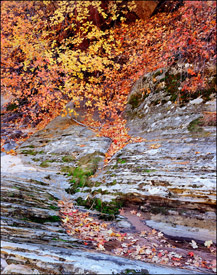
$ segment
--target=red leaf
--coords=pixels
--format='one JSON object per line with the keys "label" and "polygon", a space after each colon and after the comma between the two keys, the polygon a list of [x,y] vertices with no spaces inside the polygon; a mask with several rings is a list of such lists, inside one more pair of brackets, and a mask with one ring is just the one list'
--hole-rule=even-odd
{"label": "red leaf", "polygon": [[191,257],[195,256],[194,255],[194,253],[192,252],[188,252],[188,255]]}
{"label": "red leaf", "polygon": [[180,261],[180,258],[172,257],[172,260],[175,261]]}

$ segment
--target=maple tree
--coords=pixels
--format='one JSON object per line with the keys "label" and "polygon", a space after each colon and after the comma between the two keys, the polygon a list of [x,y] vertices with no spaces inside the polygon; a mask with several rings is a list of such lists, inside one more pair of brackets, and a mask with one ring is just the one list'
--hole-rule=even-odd
{"label": "maple tree", "polygon": [[[209,84],[209,78],[208,67],[216,61],[216,26],[215,22],[216,8],[216,3],[212,1],[185,1],[183,6],[172,13],[160,13],[145,21],[137,20],[128,24],[125,17],[134,7],[135,3],[131,1],[110,1],[106,4],[102,1],[2,1],[1,7],[2,11],[1,62],[2,84],[2,92],[8,95],[13,95],[13,103],[15,107],[15,111],[21,114],[16,123],[26,122],[34,126],[42,127],[61,112],[76,117],[78,108],[85,109],[86,115],[83,121],[85,125],[93,127],[100,136],[106,136],[111,138],[112,144],[106,156],[107,163],[113,154],[130,142],[139,142],[143,139],[132,138],[128,133],[125,120],[122,115],[128,99],[128,95],[133,83],[145,73],[169,66],[178,61],[189,66],[185,68],[185,79],[181,83],[180,99],[183,94],[190,93],[205,89]],[[75,108],[67,110],[63,107],[71,100],[74,104]]]}

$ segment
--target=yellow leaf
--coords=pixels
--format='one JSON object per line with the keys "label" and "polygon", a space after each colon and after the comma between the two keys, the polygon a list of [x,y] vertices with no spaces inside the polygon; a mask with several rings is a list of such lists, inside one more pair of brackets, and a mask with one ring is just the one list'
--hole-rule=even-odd
{"label": "yellow leaf", "polygon": [[65,224],[66,223],[69,221],[69,217],[67,215],[66,218],[62,220]]}
{"label": "yellow leaf", "polygon": [[208,248],[213,244],[212,240],[207,240],[209,241],[205,241],[204,246],[206,246]]}

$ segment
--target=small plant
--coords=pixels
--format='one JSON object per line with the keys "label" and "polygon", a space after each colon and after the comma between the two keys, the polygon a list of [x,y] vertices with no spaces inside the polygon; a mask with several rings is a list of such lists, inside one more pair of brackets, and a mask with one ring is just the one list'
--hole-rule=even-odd
{"label": "small plant", "polygon": [[71,162],[75,160],[75,158],[71,156],[63,156],[62,159],[63,162]]}
{"label": "small plant", "polygon": [[48,161],[43,161],[42,163],[41,161],[40,167],[46,168],[50,166],[49,165]]}
{"label": "small plant", "polygon": [[52,205],[50,205],[49,208],[53,210],[58,210],[59,208],[59,207]]}
{"label": "small plant", "polygon": [[40,159],[38,158],[32,158],[32,160],[36,162],[40,161]]}
{"label": "small plant", "polygon": [[23,150],[22,149],[21,154],[29,155],[33,155],[34,156],[38,153],[36,151],[30,150]]}
{"label": "small plant", "polygon": [[126,163],[126,160],[124,159],[118,159],[118,161],[117,162],[122,164]]}

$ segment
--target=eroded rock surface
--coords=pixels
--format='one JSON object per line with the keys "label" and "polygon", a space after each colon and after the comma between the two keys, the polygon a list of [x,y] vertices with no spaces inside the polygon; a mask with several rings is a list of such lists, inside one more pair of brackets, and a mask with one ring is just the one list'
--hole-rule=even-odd
{"label": "eroded rock surface", "polygon": [[[114,204],[118,202],[137,204],[144,211],[151,214],[147,224],[168,234],[203,241],[210,239],[216,242],[216,216],[215,212],[216,198],[216,118],[216,103],[212,76],[210,79],[210,87],[204,92],[202,96],[198,93],[192,95],[188,94],[179,101],[180,93],[180,85],[183,75],[181,65],[167,69],[162,68],[153,73],[149,73],[136,82],[129,96],[129,100],[125,113],[131,135],[144,137],[146,141],[141,143],[129,144],[116,154],[105,168],[92,180],[93,184],[92,190],[92,200],[99,200],[108,204]],[[84,205],[88,203],[84,200],[90,190],[87,186],[72,196]]]}
{"label": "eroded rock surface", "polygon": [[[145,274],[198,274],[198,272],[166,267],[134,260],[108,255],[87,250],[82,240],[68,236],[65,231],[61,226],[59,220],[57,202],[58,199],[70,199],[70,195],[65,192],[65,189],[69,188],[68,177],[59,171],[67,165],[73,168],[77,162],[80,163],[83,169],[88,169],[89,173],[99,165],[103,154],[109,145],[109,140],[96,137],[93,132],[81,126],[73,125],[67,125],[66,121],[59,118],[52,124],[52,129],[50,129],[50,125],[43,131],[36,133],[32,138],[25,142],[19,150],[22,154],[16,156],[2,155],[1,175],[2,183],[2,204],[1,235],[2,239],[1,248],[1,266],[2,274],[64,274],[68,273],[73,274],[116,274],[125,273],[130,270],[133,272],[137,271],[141,271]],[[97,161],[91,166],[89,161],[90,155],[98,156]],[[54,125],[58,126],[55,131]],[[60,119],[61,123],[59,124],[58,119]]]}
{"label": "eroded rock surface", "polygon": [[[52,274],[68,273],[85,274],[119,274],[128,270],[141,271],[145,274],[200,274],[202,272],[176,269],[99,253],[88,251],[82,240],[70,237],[60,225],[58,213],[57,200],[69,199],[83,206],[92,206],[109,217],[118,217],[114,222],[115,226],[127,232],[133,230],[133,224],[120,215],[116,216],[123,205],[134,205],[149,215],[147,219],[140,221],[140,228],[143,224],[158,229],[168,235],[193,240],[215,240],[215,209],[216,197],[215,181],[216,161],[215,140],[216,130],[213,124],[213,115],[215,111],[215,100],[212,90],[207,92],[205,97],[186,98],[184,104],[177,103],[177,93],[179,86],[176,77],[177,71],[162,70],[146,75],[135,84],[130,95],[126,113],[131,135],[144,137],[146,141],[141,143],[129,144],[115,155],[106,167],[103,167],[104,155],[112,142],[107,138],[97,137],[95,133],[87,128],[77,124],[68,118],[57,117],[43,130],[36,133],[19,147],[17,156],[2,155],[2,255],[2,266],[3,274],[15,274],[21,270],[23,274],[30,272],[34,274],[43,274],[48,272]],[[168,83],[174,83],[172,88]]]}

